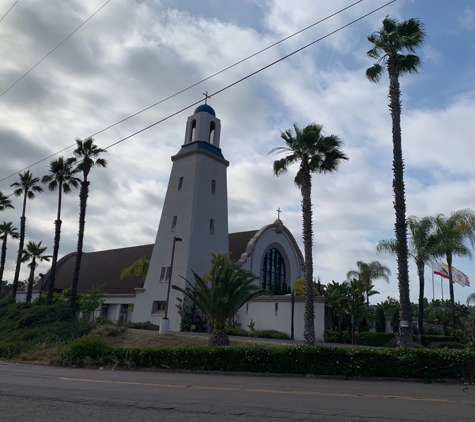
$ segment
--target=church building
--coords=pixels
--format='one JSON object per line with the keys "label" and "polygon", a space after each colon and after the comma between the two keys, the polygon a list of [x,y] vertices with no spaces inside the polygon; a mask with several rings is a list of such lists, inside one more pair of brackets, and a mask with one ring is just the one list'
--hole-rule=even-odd
{"label": "church building", "polygon": [[[177,154],[171,157],[173,164],[156,237],[155,244],[87,253],[83,254],[78,293],[86,293],[95,285],[105,284],[106,299],[100,313],[104,317],[113,320],[149,321],[160,326],[160,332],[179,331],[182,317],[176,306],[183,295],[169,286],[176,285],[185,288],[186,280],[194,281],[193,272],[203,275],[210,271],[213,253],[228,254],[237,265],[259,277],[260,287],[274,291],[274,295],[253,299],[239,310],[235,320],[245,329],[249,323],[254,323],[256,329],[275,329],[291,334],[291,300],[289,292],[292,284],[296,279],[304,276],[304,263],[302,254],[293,236],[280,219],[280,211],[277,220],[259,229],[235,233],[228,232],[227,169],[229,165],[220,147],[221,123],[212,107],[203,103],[187,120],[184,142]],[[74,269],[75,253],[70,253],[57,262],[56,287],[59,292],[70,287]],[[151,260],[147,278],[131,277],[120,280],[120,272],[142,256]],[[296,340],[303,340],[303,323],[304,305],[302,297],[297,296],[294,308],[294,331]],[[317,338],[323,339],[324,321],[324,298],[315,297],[315,326]],[[49,271],[42,282],[43,292],[48,289]]]}

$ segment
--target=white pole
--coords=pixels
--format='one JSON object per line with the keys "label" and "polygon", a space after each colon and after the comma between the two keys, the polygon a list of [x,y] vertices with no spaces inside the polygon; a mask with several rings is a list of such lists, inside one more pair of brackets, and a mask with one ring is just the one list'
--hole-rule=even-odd
{"label": "white pole", "polygon": [[433,295],[433,302],[435,299],[435,293],[434,276],[433,263],[431,262],[432,279]]}
{"label": "white pole", "polygon": [[444,300],[443,287],[443,279],[441,275],[441,286],[442,296],[442,300]]}

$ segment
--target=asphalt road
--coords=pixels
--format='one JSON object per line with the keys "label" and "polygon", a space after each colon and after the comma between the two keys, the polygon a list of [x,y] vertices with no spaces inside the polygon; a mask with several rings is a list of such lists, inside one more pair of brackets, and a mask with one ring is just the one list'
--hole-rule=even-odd
{"label": "asphalt road", "polygon": [[470,421],[475,420],[475,387],[456,384],[432,384],[373,381],[348,381],[333,379],[317,379],[298,377],[248,376],[192,373],[95,370],[60,368],[5,362],[0,362],[0,421],[115,421],[119,420],[144,421],[260,421]]}

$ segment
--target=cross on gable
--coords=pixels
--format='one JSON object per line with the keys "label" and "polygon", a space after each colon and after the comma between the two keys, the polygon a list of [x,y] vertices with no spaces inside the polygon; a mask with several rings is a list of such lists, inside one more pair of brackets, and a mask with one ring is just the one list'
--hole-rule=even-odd
{"label": "cross on gable", "polygon": [[207,91],[204,93],[203,94],[205,97],[205,104],[207,104],[207,99],[212,97],[209,95],[208,96],[208,91]]}

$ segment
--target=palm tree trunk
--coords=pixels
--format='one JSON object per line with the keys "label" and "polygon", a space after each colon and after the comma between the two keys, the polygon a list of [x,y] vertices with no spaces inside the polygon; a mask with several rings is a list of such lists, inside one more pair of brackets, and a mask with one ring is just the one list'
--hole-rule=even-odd
{"label": "palm tree trunk", "polygon": [[395,230],[397,255],[398,275],[398,279],[400,299],[400,323],[398,339],[398,347],[413,347],[411,327],[412,323],[410,304],[408,264],[407,232],[406,217],[405,189],[404,182],[404,166],[402,152],[401,123],[400,124],[401,110],[401,97],[397,56],[396,53],[388,57],[388,73],[390,81],[389,95],[390,101],[389,107],[391,112],[392,122],[393,154],[393,178],[394,208],[396,217]]}
{"label": "palm tree trunk", "polygon": [[457,340],[456,335],[456,316],[455,312],[454,289],[453,285],[452,262],[452,256],[448,254],[446,257],[447,259],[448,268],[449,272],[449,282],[450,300],[451,308],[452,330],[452,337],[454,342],[458,341]]}
{"label": "palm tree trunk", "polygon": [[21,218],[20,231],[20,236],[18,253],[15,271],[13,283],[12,288],[12,298],[16,300],[16,295],[18,287],[21,263],[21,257],[24,246],[25,233],[26,225],[25,208],[26,204],[24,204],[24,209],[23,214]]}
{"label": "palm tree trunk", "polygon": [[47,301],[46,304],[50,306],[53,302],[53,293],[55,284],[55,280],[57,261],[59,250],[61,227],[62,222],[61,219],[62,188],[62,183],[59,184],[58,205],[57,218],[55,222],[55,232],[53,253],[51,271],[48,289]]}
{"label": "palm tree trunk", "polygon": [[315,345],[316,341],[315,337],[314,314],[313,268],[312,246],[313,240],[312,217],[311,190],[311,177],[308,160],[302,160],[301,167],[302,180],[301,183],[302,205],[303,233],[303,237],[305,260],[305,286],[304,299],[305,303],[304,324],[304,330],[305,344],[310,345]]}
{"label": "palm tree trunk", "polygon": [[5,233],[5,236],[2,242],[2,249],[0,263],[0,283],[3,279],[3,277],[4,271],[6,258],[7,244],[7,236]]}
{"label": "palm tree trunk", "polygon": [[419,305],[418,328],[418,340],[420,345],[422,345],[423,324],[424,308],[424,290],[425,286],[424,273],[424,262],[417,262],[417,268],[419,279]]}
{"label": "palm tree trunk", "polygon": [[230,344],[229,338],[225,330],[226,329],[218,329],[214,328],[209,339],[209,346],[229,346]]}
{"label": "palm tree trunk", "polygon": [[28,287],[27,291],[26,302],[31,303],[32,297],[32,289],[33,285],[34,275],[36,264],[36,260],[37,259],[33,258],[30,269],[30,273],[28,283]]}
{"label": "palm tree trunk", "polygon": [[76,311],[76,307],[78,284],[81,264],[82,256],[83,242],[85,226],[85,220],[87,203],[89,183],[88,181],[84,181],[81,183],[80,194],[80,209],[79,224],[78,241],[76,259],[75,268],[73,278],[71,295],[70,300],[70,306],[74,313]]}

